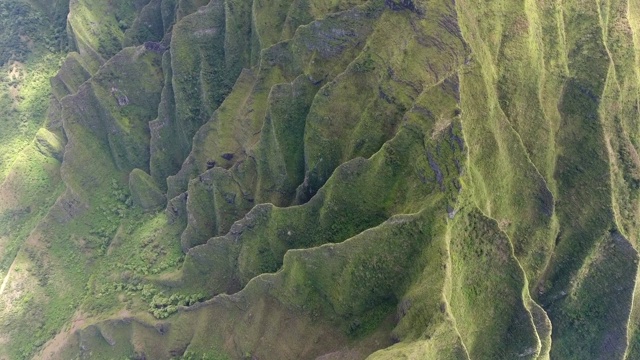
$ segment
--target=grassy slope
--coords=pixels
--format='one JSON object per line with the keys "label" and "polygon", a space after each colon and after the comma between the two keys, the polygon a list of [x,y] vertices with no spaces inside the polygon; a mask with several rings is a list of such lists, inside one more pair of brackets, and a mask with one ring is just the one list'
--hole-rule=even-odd
{"label": "grassy slope", "polygon": [[[529,207],[543,214],[547,203],[556,203],[551,221],[536,224],[535,216],[520,217],[523,211],[513,207],[522,200],[509,201],[507,209],[493,210],[505,198],[504,192],[521,195],[543,186],[525,185],[528,180],[516,180],[501,191],[487,189],[487,183],[494,185],[496,180],[486,181],[490,174],[483,173],[484,159],[471,160],[472,167],[479,167],[478,178],[485,181],[476,191],[482,205],[499,220],[506,218],[506,230],[512,237],[517,256],[530,277],[530,290],[549,314],[553,327],[552,358],[586,358],[606,353],[618,358],[624,354],[626,325],[622,320],[629,315],[637,255],[631,244],[617,229],[627,220],[614,214],[616,192],[625,192],[633,186],[620,183],[614,188],[611,183],[623,166],[611,140],[621,138],[614,133],[616,113],[626,97],[637,98],[637,76],[616,77],[615,67],[628,62],[617,71],[628,71],[632,66],[619,45],[621,41],[630,41],[625,29],[627,2],[564,4],[563,8],[550,4],[538,6],[524,2],[521,7],[501,5],[497,2],[484,8],[503,25],[482,31],[480,22],[470,21],[469,38],[484,68],[483,78],[496,90],[488,91],[490,108],[501,113],[490,118],[506,116],[508,131],[495,131],[493,137],[499,139],[514,130],[517,134],[516,141],[496,141],[497,148],[519,145],[525,159],[518,161],[493,161],[490,166],[507,165],[499,174],[507,174],[528,163],[541,175],[554,196],[534,196]],[[520,238],[540,247],[531,257],[521,251]],[[628,95],[616,93],[611,83],[623,82]],[[519,219],[515,226],[525,226],[530,235],[512,227],[509,215]],[[604,279],[609,271],[616,273],[616,286]],[[473,146],[473,127],[465,126],[465,134]],[[610,39],[617,39],[618,52],[608,51]],[[480,151],[487,149],[487,138],[485,134],[479,146]],[[476,112],[479,104],[471,103],[469,108]],[[542,34],[547,39],[541,43],[537,34]],[[604,251],[613,246],[617,251]],[[542,231],[534,230],[542,224]],[[627,234],[634,238],[633,231]]]}
{"label": "grassy slope", "polygon": [[[459,359],[638,357],[638,315],[632,301],[637,270],[636,233],[640,161],[637,154],[638,52],[639,10],[633,1],[458,1],[291,1],[152,1],[96,3],[82,0],[70,2],[69,30],[74,48],[52,83],[53,98],[45,128],[37,131],[38,116],[25,117],[36,125],[22,135],[25,146],[0,187],[4,233],[0,250],[9,272],[1,305],[0,357],[27,358],[68,323],[70,327],[46,345],[39,356],[56,358],[129,356],[201,358],[313,358],[326,353],[328,358],[428,358]],[[123,46],[163,39],[158,51]],[[167,188],[168,210],[155,213],[164,203]]]}
{"label": "grassy slope", "polygon": [[[7,282],[8,273],[18,269],[21,257],[19,251],[33,229],[44,216],[64,188],[60,176],[60,165],[65,140],[60,131],[60,109],[49,99],[51,95],[48,78],[53,75],[60,63],[61,54],[57,53],[52,20],[45,14],[23,2],[13,2],[2,6],[4,12],[0,16],[2,27],[0,33],[5,51],[15,49],[12,44],[7,50],[5,40],[23,42],[25,52],[6,63],[1,64],[0,97],[0,120],[2,127],[0,135],[0,234],[0,275],[3,281],[0,285],[0,294],[13,301],[22,292],[26,285]],[[4,326],[24,327],[24,323],[14,320],[24,315],[24,300],[15,307],[3,308],[1,318]],[[36,41],[30,41],[28,35],[33,37],[38,32],[51,32],[51,37],[36,37]],[[16,9],[26,10],[15,14]]]}

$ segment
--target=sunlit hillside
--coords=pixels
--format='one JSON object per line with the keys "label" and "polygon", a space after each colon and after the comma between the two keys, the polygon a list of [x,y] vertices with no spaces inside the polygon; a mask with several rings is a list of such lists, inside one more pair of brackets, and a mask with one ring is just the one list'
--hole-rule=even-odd
{"label": "sunlit hillside", "polygon": [[29,359],[317,359],[321,360],[390,359],[640,359],[640,308],[636,302],[640,211],[640,3],[634,0],[55,0],[0,0],[0,360]]}

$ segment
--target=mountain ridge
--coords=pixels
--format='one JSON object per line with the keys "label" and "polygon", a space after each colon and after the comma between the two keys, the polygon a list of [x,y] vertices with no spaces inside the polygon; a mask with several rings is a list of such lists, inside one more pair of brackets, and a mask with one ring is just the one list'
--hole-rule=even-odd
{"label": "mountain ridge", "polygon": [[[69,0],[66,30],[70,49],[54,51],[36,41],[26,53],[26,73],[39,73],[38,59],[66,55],[49,88],[36,82],[38,91],[28,92],[27,80],[8,82],[4,91],[19,92],[27,105],[52,94],[48,112],[16,109],[29,128],[20,139],[36,139],[14,155],[0,186],[0,270],[4,280],[0,294],[0,358],[249,358],[390,359],[394,358],[475,359],[534,359],[635,358],[638,347],[636,292],[637,267],[638,175],[638,10],[632,1],[422,1],[224,0],[198,1],[176,0],[113,1]],[[67,8],[64,0],[53,5],[37,3],[54,23]],[[39,32],[54,25],[35,23]]]}

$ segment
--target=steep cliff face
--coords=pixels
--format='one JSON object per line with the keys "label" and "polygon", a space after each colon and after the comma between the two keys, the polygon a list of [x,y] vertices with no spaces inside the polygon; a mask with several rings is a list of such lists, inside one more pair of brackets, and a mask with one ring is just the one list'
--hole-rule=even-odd
{"label": "steep cliff face", "polygon": [[[633,1],[323,0],[75,0],[18,2],[10,7],[1,4],[0,53],[4,76],[0,90],[0,252],[0,359],[44,358],[229,359],[514,359],[631,359],[640,358],[640,313],[634,300],[638,275],[640,50],[640,5]],[[57,29],[52,38],[30,38],[48,29]]]}

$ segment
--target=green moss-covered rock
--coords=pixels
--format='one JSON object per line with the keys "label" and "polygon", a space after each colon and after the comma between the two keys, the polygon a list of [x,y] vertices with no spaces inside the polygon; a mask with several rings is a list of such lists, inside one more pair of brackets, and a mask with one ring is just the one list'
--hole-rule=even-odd
{"label": "green moss-covered rock", "polygon": [[91,76],[91,72],[96,70],[87,67],[78,53],[73,52],[68,54],[58,73],[51,79],[51,85],[54,95],[59,100],[65,96],[77,92],[81,84],[88,80]]}
{"label": "green moss-covered rock", "polygon": [[162,14],[162,0],[153,0],[148,2],[142,9],[129,28],[125,29],[125,37],[123,41],[123,46],[133,46],[142,44],[146,42],[158,42],[164,38],[166,28],[169,27],[164,25]]}
{"label": "green moss-covered rock", "polygon": [[129,176],[129,187],[133,203],[146,211],[162,208],[166,205],[166,197],[157,186],[149,175],[142,170],[138,169],[134,169]]}
{"label": "green moss-covered rock", "polygon": [[53,133],[45,128],[41,128],[36,134],[36,138],[35,140],[37,148],[41,152],[45,155],[50,156],[58,160],[58,161],[62,161],[64,150],[64,143]]}

